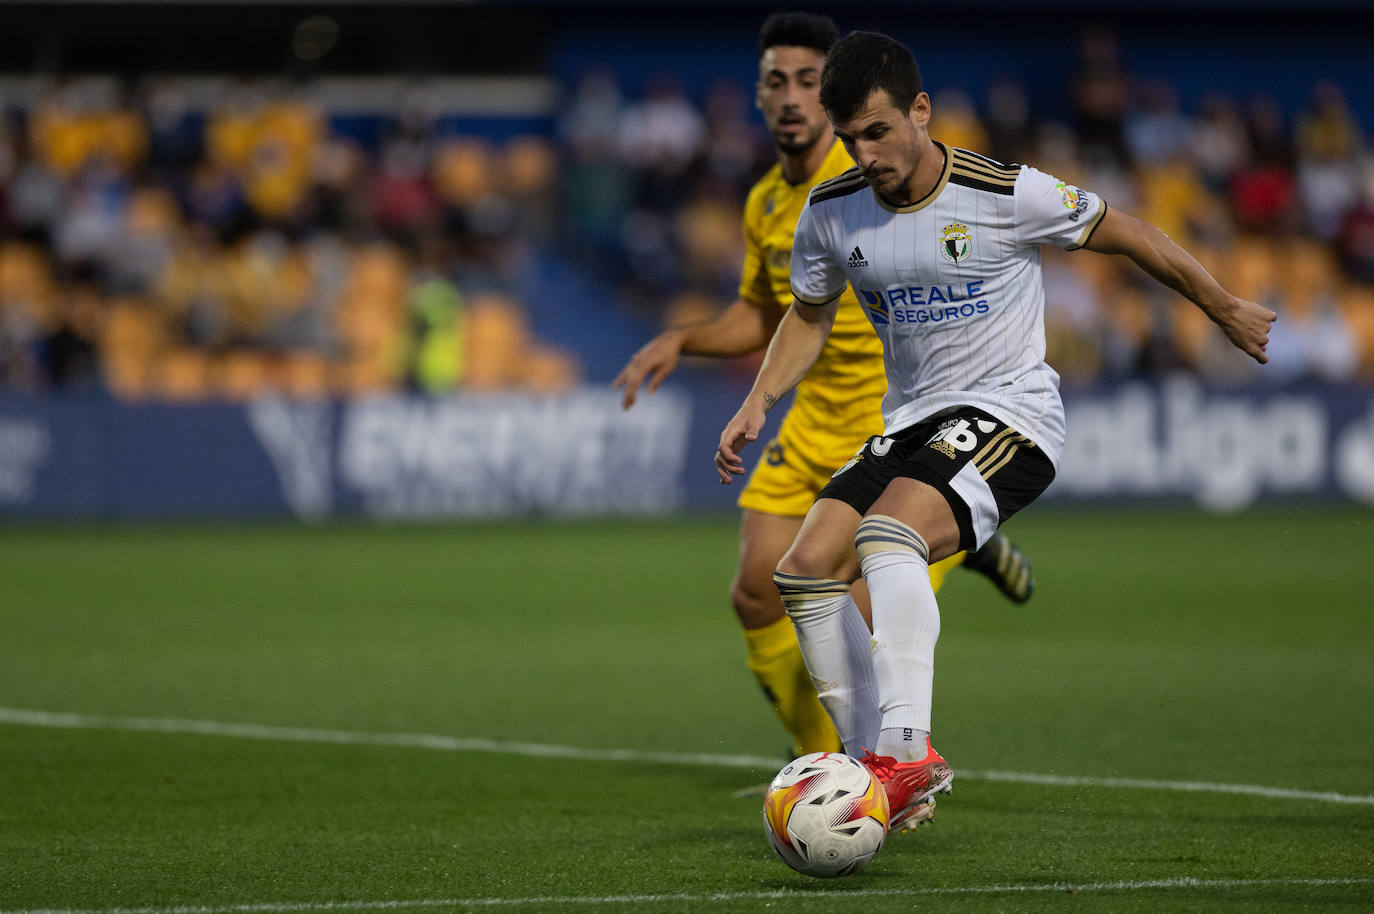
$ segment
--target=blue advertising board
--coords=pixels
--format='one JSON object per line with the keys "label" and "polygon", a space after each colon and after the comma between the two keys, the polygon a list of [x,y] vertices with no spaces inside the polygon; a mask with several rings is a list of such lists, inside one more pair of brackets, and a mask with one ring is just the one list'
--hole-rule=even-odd
{"label": "blue advertising board", "polygon": [[[0,518],[351,517],[406,519],[667,514],[687,510],[730,510],[739,487],[721,487],[710,464],[720,429],[737,408],[742,392],[736,384],[700,379],[664,389],[625,412],[613,390],[585,387],[552,397],[509,394],[436,398],[404,395],[333,401],[258,400],[245,404],[133,405],[102,398],[0,397]],[[1127,500],[1188,500],[1211,510],[1238,510],[1273,497],[1306,497],[1374,504],[1374,390],[1360,386],[1311,385],[1269,390],[1214,391],[1182,379],[1066,395],[1069,435],[1060,472],[1045,498],[1066,502],[1109,503]]]}

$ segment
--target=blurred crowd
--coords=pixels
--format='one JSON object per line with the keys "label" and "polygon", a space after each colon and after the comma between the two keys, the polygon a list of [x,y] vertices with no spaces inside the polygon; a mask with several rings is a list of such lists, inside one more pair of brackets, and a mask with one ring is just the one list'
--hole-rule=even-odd
{"label": "blurred crowd", "polygon": [[[1135,78],[1123,68],[1110,32],[1087,32],[1062,112],[1034,112],[1023,86],[1010,79],[994,80],[980,99],[953,88],[935,91],[931,135],[942,142],[983,152],[1005,162],[1024,162],[1101,194],[1110,204],[1152,221],[1187,248],[1232,292],[1266,304],[1280,314],[1270,345],[1271,363],[1262,369],[1227,344],[1198,309],[1154,282],[1123,258],[1103,258],[1044,248],[1049,358],[1068,387],[1186,372],[1214,384],[1374,380],[1374,157],[1338,86],[1319,82],[1300,111],[1285,112],[1263,93],[1242,100],[1213,92],[1186,110],[1169,82]],[[565,172],[584,242],[630,271],[625,297],[633,306],[661,313],[666,324],[704,319],[734,299],[738,282],[741,205],[750,183],[773,160],[766,143],[745,141],[760,131],[747,87],[719,83],[698,108],[666,79],[651,84],[639,101],[627,101],[610,73],[592,73],[577,87],[565,111],[561,135],[569,156]]]}
{"label": "blurred crowd", "polygon": [[131,87],[111,78],[43,82],[28,107],[9,106],[0,139],[0,390],[105,390],[128,400],[244,399],[272,390],[295,396],[349,395],[401,390],[562,389],[582,376],[576,356],[535,338],[517,290],[530,243],[544,234],[557,177],[557,153],[548,139],[524,136],[502,144],[438,131],[431,98],[399,99],[399,113],[372,143],[338,132],[306,88],[252,81],[226,82],[203,111],[191,104],[187,81],[151,80]]}
{"label": "blurred crowd", "polygon": [[[540,258],[552,252],[615,288],[625,318],[667,324],[706,318],[734,298],[742,256],[741,209],[749,186],[773,160],[752,102],[752,87],[722,80],[695,100],[669,77],[653,79],[631,97],[610,70],[587,73],[565,92],[551,136],[527,135],[499,142],[440,128],[434,98],[399,99],[395,114],[371,140],[352,135],[312,100],[309,85],[227,80],[201,105],[178,80],[47,79],[17,98],[0,96],[0,391],[104,390],[129,400],[241,399],[274,389],[298,397],[403,390],[556,390],[618,367],[581,364],[576,339],[540,340],[520,295]],[[1210,95],[1185,109],[1169,82],[1136,78],[1121,66],[1110,35],[1088,35],[1062,112],[1036,112],[1016,81],[999,80],[977,99],[954,89],[936,92],[931,133],[936,139],[1049,171],[1155,223],[1190,249],[1230,290],[1278,310],[1269,366],[1259,373],[1207,326],[1206,317],[1120,259],[1044,250],[1049,357],[1069,386],[1182,372],[1217,382],[1374,379],[1374,158],[1336,85],[1316,84],[1302,110],[1284,112],[1271,98]]]}

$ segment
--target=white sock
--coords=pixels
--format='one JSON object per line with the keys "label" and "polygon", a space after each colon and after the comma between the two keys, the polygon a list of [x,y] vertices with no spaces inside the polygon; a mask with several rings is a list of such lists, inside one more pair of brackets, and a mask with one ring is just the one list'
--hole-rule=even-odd
{"label": "white sock", "polygon": [[843,582],[778,573],[774,578],[788,614],[795,626],[799,645],[822,704],[831,718],[847,754],[857,757],[876,744],[881,717],[868,628],[849,591],[849,585]]}
{"label": "white sock", "polygon": [[900,761],[921,761],[927,754],[929,732],[912,728],[883,728],[877,741],[876,754],[890,756]]}
{"label": "white sock", "polygon": [[875,752],[906,762],[926,757],[926,740],[931,728],[934,662],[934,653],[940,630],[940,612],[930,583],[926,544],[914,530],[893,518],[871,514],[861,525],[855,540],[873,608],[873,657],[883,717]]}

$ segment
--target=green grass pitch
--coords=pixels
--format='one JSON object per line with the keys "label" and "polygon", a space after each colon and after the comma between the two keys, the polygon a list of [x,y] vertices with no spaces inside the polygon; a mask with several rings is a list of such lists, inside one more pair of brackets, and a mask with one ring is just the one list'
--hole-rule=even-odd
{"label": "green grass pitch", "polygon": [[[1374,513],[1354,509],[1283,506],[1226,518],[1186,510],[1095,513],[1033,508],[1007,529],[1035,560],[1038,593],[1026,607],[1011,606],[977,575],[956,572],[944,590],[936,686],[936,743],[956,769],[956,788],[928,829],[893,837],[864,874],[825,882],[795,874],[773,857],[762,834],[759,798],[735,799],[736,789],[765,782],[784,760],[785,739],[750,679],[726,595],[735,555],[734,518],[444,526],[0,526],[0,913],[144,909],[150,914],[223,911],[911,911],[1241,911],[1374,910]],[[564,758],[509,751],[509,742],[586,751]],[[1278,795],[1183,789],[1189,784],[1276,787]],[[765,765],[684,757],[692,753],[777,760]],[[263,727],[239,732],[188,721]]]}

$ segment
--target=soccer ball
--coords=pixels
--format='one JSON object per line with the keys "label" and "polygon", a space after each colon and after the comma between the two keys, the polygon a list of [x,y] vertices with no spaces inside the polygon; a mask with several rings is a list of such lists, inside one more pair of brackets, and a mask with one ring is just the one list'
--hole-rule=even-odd
{"label": "soccer ball", "polygon": [[813,753],[793,760],[777,774],[766,791],[763,813],[766,833],[771,847],[785,863],[801,873],[818,877],[835,877],[856,873],[870,862],[884,843],[889,821],[889,810],[884,788],[874,774],[859,761],[840,753]]}

